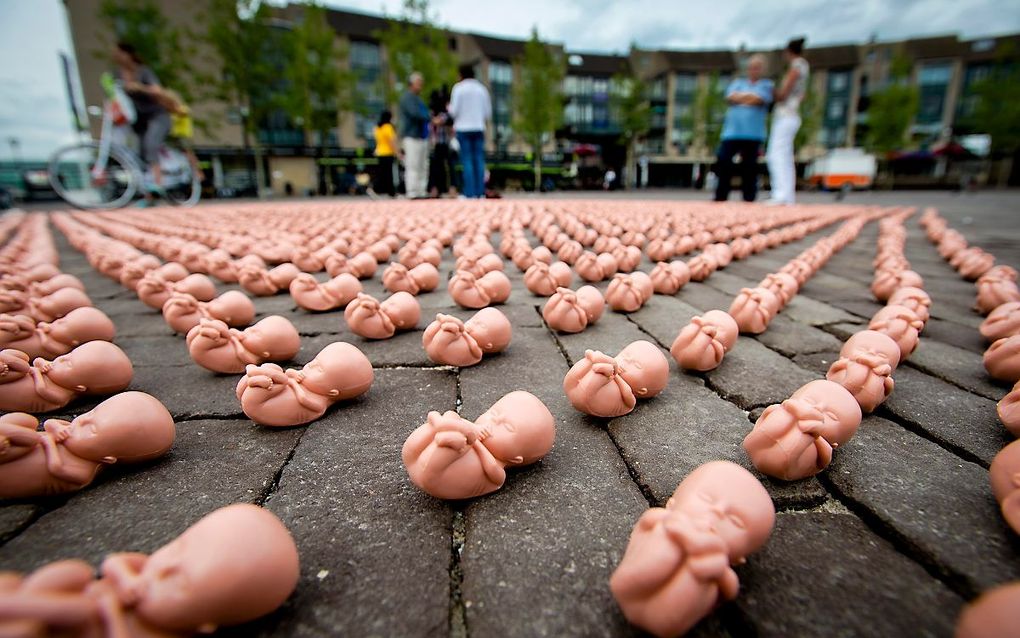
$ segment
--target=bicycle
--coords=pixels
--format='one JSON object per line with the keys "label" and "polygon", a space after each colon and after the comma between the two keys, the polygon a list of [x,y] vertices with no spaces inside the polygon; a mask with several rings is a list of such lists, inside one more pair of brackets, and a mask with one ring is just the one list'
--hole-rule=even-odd
{"label": "bicycle", "polygon": [[[50,184],[59,197],[74,207],[81,209],[110,209],[124,207],[134,200],[143,186],[152,182],[150,174],[139,157],[120,138],[126,137],[126,126],[113,124],[116,112],[114,98],[116,89],[112,77],[106,76],[102,82],[106,96],[102,109],[102,126],[99,140],[89,139],[57,150],[50,158],[48,169]],[[175,205],[194,206],[201,198],[201,180],[192,167],[187,155],[180,149],[166,143],[158,152],[165,200]],[[98,115],[90,110],[90,115]]]}

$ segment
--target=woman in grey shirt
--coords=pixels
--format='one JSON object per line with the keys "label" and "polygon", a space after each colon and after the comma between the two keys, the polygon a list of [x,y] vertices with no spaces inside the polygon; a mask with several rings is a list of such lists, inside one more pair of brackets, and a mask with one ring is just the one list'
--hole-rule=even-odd
{"label": "woman in grey shirt", "polygon": [[794,139],[801,124],[799,108],[806,92],[809,75],[809,65],[802,55],[805,38],[798,38],[790,41],[784,51],[784,56],[789,64],[789,69],[774,94],[775,106],[766,156],[769,172],[772,195],[767,204],[793,204],[795,199],[796,175],[794,153]]}

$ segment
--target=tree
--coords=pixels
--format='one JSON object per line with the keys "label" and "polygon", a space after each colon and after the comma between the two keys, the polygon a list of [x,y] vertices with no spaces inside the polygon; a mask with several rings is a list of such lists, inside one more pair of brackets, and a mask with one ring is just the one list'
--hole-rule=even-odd
{"label": "tree", "polygon": [[725,96],[725,87],[720,87],[719,75],[718,71],[712,71],[706,82],[700,83],[695,99],[693,116],[695,139],[699,140],[710,153],[714,153],[720,141],[723,118],[727,107]]}
{"label": "tree", "polygon": [[393,81],[387,84],[387,100],[393,103],[397,100],[410,74],[416,71],[422,74],[424,81],[423,95],[427,96],[433,91],[444,87],[451,87],[456,78],[457,61],[450,49],[447,33],[436,25],[430,13],[428,0],[404,0],[402,14],[397,18],[388,18],[388,28],[375,33],[386,50],[388,68]]}
{"label": "tree", "polygon": [[973,129],[990,135],[993,152],[997,154],[1009,154],[1020,148],[1020,68],[1014,60],[1013,63],[1000,63],[993,67],[988,76],[974,83],[970,89],[971,94],[977,98],[972,116],[968,119],[972,124]]}
{"label": "tree", "polygon": [[[194,53],[192,42],[193,34],[185,29],[172,25],[154,0],[102,0],[97,15],[110,32],[114,33],[117,41],[127,43],[133,46],[147,66],[152,69],[162,85],[175,90],[188,103],[197,97],[195,88],[202,82],[194,82],[195,70],[190,61]],[[101,34],[97,36],[103,47],[93,52],[96,57],[107,57],[114,43]]]}
{"label": "tree", "polygon": [[886,153],[902,147],[905,141],[911,124],[918,110],[919,102],[919,92],[917,87],[909,82],[911,60],[901,57],[896,57],[890,67],[889,79],[885,87],[872,93],[867,114],[868,129],[864,141],[865,147],[872,151]]}
{"label": "tree", "polygon": [[217,54],[221,65],[220,72],[210,86],[217,99],[235,109],[241,120],[244,149],[251,148],[250,138],[254,137],[254,149],[258,192],[262,193],[264,182],[261,147],[257,134],[257,126],[276,105],[272,96],[272,88],[279,75],[271,55],[279,41],[278,35],[269,25],[269,10],[267,5],[257,0],[210,0],[206,6],[207,40]]}
{"label": "tree", "polygon": [[519,133],[530,148],[534,159],[535,191],[541,188],[541,160],[545,137],[554,133],[562,122],[564,103],[562,95],[562,84],[565,73],[565,60],[540,39],[537,30],[533,27],[530,38],[525,44],[523,55],[517,61],[520,73],[520,81],[515,83],[513,99],[514,109],[514,129]]}
{"label": "tree", "polygon": [[338,60],[347,58],[347,51],[336,45],[335,32],[327,22],[325,10],[319,5],[313,3],[303,7],[301,20],[286,37],[289,53],[285,68],[284,76],[287,86],[279,101],[291,119],[301,127],[306,134],[316,134],[318,147],[325,146],[329,132],[338,126],[340,114],[356,108],[356,78],[353,73],[338,66]]}
{"label": "tree", "polygon": [[633,169],[635,162],[635,149],[637,141],[647,134],[651,126],[651,105],[648,97],[647,84],[635,74],[621,74],[614,76],[612,83],[615,89],[612,95],[612,106],[615,112],[622,132],[620,137],[626,148],[626,165],[623,176],[628,187],[637,187],[637,174]]}

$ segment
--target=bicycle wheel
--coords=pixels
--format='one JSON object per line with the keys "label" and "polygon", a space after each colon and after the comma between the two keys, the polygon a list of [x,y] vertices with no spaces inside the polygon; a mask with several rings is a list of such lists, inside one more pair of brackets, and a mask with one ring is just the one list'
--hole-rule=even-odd
{"label": "bicycle wheel", "polygon": [[110,148],[104,167],[99,167],[100,145],[96,142],[86,142],[65,147],[54,153],[49,164],[49,181],[55,192],[65,201],[76,208],[85,209],[119,208],[133,200],[138,188],[139,177],[130,159],[119,148]]}
{"label": "bicycle wheel", "polygon": [[175,205],[189,207],[197,204],[201,196],[201,182],[197,174],[193,171],[186,155],[178,149],[171,147],[166,147],[160,158],[163,185],[167,201]]}

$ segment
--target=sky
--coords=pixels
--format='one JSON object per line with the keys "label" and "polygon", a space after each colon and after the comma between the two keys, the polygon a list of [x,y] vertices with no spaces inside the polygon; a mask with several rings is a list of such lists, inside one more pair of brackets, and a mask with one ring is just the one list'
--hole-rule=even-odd
{"label": "sky", "polygon": [[[885,41],[925,35],[958,34],[965,38],[1020,32],[1020,0],[855,0],[849,3],[826,0],[521,0],[432,0],[432,10],[443,27],[524,39],[537,24],[540,35],[577,51],[625,52],[632,42],[643,48],[690,49],[780,47],[793,35],[806,35],[810,45],[867,41],[872,36]],[[58,52],[74,54],[61,0],[0,0],[0,161],[12,159],[10,137],[18,138],[23,159],[43,159],[60,145],[74,139]],[[330,6],[366,12],[398,14],[402,0],[319,0]]]}

